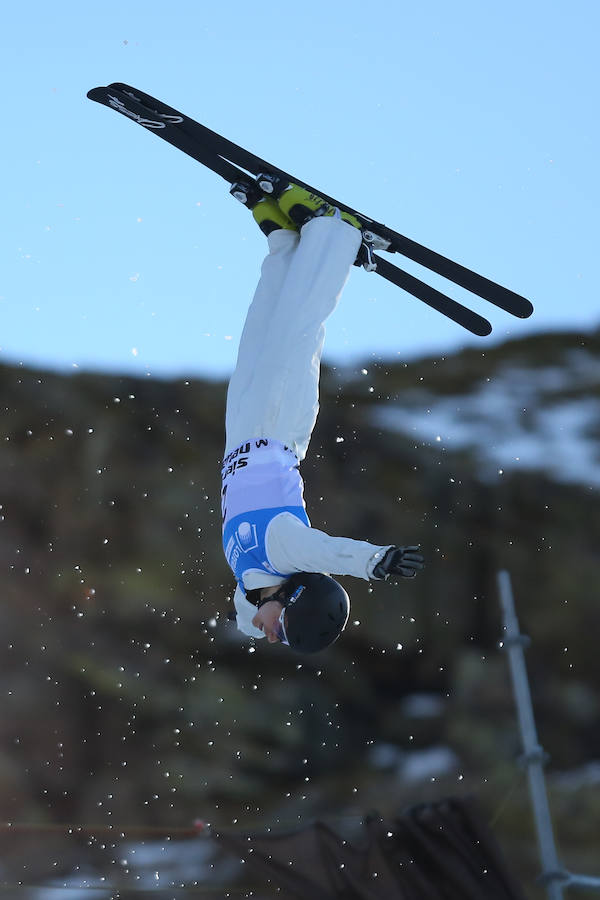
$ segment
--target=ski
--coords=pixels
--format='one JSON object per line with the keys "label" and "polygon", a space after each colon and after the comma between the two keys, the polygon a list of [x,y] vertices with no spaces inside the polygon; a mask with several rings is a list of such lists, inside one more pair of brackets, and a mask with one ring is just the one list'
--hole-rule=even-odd
{"label": "ski", "polygon": [[300,184],[333,205],[353,214],[363,221],[364,226],[389,242],[389,246],[381,248],[407,257],[517,317],[526,318],[532,314],[533,307],[529,300],[420,244],[325,194],[321,191],[276,167],[151,96],[123,83],[112,83],[110,87],[137,98],[143,105],[164,115],[179,119],[183,128],[198,139],[213,144],[221,155],[250,172],[269,171],[288,181]]}
{"label": "ski", "polygon": [[[87,95],[93,100],[116,110],[156,134],[227,180],[230,184],[255,178],[218,154],[212,141],[202,143],[181,129],[167,126],[181,125],[182,116],[167,106],[168,112],[164,112],[164,106],[157,101],[153,104],[162,106],[163,111],[152,110],[134,100],[130,93],[125,93],[112,85],[107,88],[94,89]],[[491,326],[488,320],[395,266],[386,260],[376,257],[377,272],[384,277],[475,335],[484,336],[491,332]],[[263,169],[269,165],[260,159]]]}
{"label": "ski", "polygon": [[[121,113],[213,170],[231,184],[242,181],[255,183],[259,175],[275,180],[300,184],[333,205],[356,216],[363,225],[363,234],[373,241],[375,248],[403,255],[476,294],[513,315],[524,318],[531,314],[533,307],[528,300],[392,230],[273,165],[138,89],[122,83],[114,83],[106,87],[97,87],[88,92],[89,98]],[[376,272],[473,333],[482,336],[490,333],[492,327],[486,319],[378,256]]]}

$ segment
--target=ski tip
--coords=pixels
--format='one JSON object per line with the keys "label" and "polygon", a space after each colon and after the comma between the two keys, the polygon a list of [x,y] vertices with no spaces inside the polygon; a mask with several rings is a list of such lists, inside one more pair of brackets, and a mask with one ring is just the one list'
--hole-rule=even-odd
{"label": "ski tip", "polygon": [[473,327],[469,328],[472,332],[474,334],[481,337],[485,337],[489,335],[492,331],[492,326],[489,321],[482,318],[474,324],[473,322]]}
{"label": "ski tip", "polygon": [[114,91],[123,91],[129,87],[123,83],[111,83],[107,85],[95,87],[88,91],[86,96],[92,100],[96,100],[100,98],[106,98],[107,92]]}
{"label": "ski tip", "polygon": [[87,98],[91,100],[95,100],[106,92],[107,88],[103,86],[99,86],[91,89],[86,94]]}
{"label": "ski tip", "polygon": [[526,298],[508,289],[492,283],[489,291],[480,293],[480,296],[514,316],[523,319],[530,317],[534,310],[532,303]]}
{"label": "ski tip", "polygon": [[520,303],[517,310],[516,315],[520,318],[526,319],[530,317],[534,311],[533,305],[530,301],[523,297],[519,297]]}

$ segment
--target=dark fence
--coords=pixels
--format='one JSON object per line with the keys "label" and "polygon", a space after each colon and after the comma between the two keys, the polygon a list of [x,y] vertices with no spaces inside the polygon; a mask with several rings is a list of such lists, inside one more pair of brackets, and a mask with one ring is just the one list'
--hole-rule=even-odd
{"label": "dark fence", "polygon": [[285,892],[284,896],[301,900],[484,900],[524,900],[524,894],[513,877],[492,834],[471,800],[446,799],[439,802],[419,805],[387,822],[376,816],[370,816],[365,821],[362,835],[351,843],[322,823],[288,834],[244,834],[220,833],[215,837],[222,846],[242,858],[273,885]]}

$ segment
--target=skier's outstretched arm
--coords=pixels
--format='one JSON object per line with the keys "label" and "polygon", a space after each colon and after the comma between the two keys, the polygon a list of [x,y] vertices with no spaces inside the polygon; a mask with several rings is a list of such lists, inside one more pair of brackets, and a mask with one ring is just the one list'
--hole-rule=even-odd
{"label": "skier's outstretched arm", "polygon": [[375,545],[370,542],[332,536],[322,531],[305,525],[294,516],[284,512],[271,522],[267,535],[268,556],[279,571],[298,572],[325,572],[332,575],[348,575],[364,579],[384,579],[391,575],[398,575],[402,577],[414,577],[423,566],[423,559],[417,546],[399,547],[392,545]]}

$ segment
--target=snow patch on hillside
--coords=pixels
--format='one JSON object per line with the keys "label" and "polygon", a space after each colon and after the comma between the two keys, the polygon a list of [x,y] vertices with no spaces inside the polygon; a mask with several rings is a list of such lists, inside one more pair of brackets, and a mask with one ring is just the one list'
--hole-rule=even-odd
{"label": "snow patch on hillside", "polygon": [[380,427],[404,433],[449,451],[472,450],[478,459],[480,474],[485,477],[506,469],[535,469],[544,471],[557,480],[595,486],[600,485],[600,392],[600,363],[588,353],[573,353],[565,353],[561,365],[528,368],[507,365],[492,378],[480,383],[469,393],[447,396],[413,390],[402,396],[401,402],[380,407],[374,412],[375,422]]}

